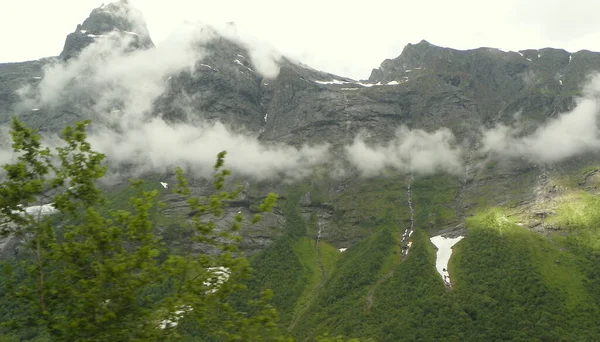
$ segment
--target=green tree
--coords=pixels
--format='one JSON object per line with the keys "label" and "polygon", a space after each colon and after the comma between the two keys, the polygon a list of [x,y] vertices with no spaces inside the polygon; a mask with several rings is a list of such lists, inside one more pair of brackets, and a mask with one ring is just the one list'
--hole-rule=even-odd
{"label": "green tree", "polygon": [[[240,190],[227,191],[225,184],[230,172],[224,168],[225,151],[219,154],[214,169],[214,194],[208,197],[193,197],[181,169],[176,169],[178,183],[173,192],[188,199],[195,242],[219,248],[221,252],[215,255],[201,254],[170,254],[161,240],[151,219],[150,212],[162,204],[157,199],[157,191],[144,191],[140,182],[131,182],[138,194],[129,200],[130,208],[107,209],[107,199],[96,182],[106,174],[105,156],[93,150],[87,140],[86,121],[64,129],[62,135],[65,145],[54,150],[44,147],[38,134],[14,118],[11,133],[17,162],[3,166],[7,176],[0,186],[0,225],[3,235],[19,236],[26,246],[18,263],[7,263],[4,268],[5,289],[11,301],[22,305],[24,313],[3,324],[19,331],[41,326],[53,341],[131,341],[174,340],[183,338],[186,324],[195,326],[203,339],[233,341],[283,340],[276,328],[276,312],[268,303],[270,292],[252,301],[253,313],[238,312],[228,304],[227,297],[244,286],[240,282],[250,276],[250,265],[235,247],[240,238],[234,233],[242,228],[243,218],[239,213],[229,228],[218,232],[215,220],[222,216],[224,203],[235,198]],[[260,206],[262,212],[270,211],[278,198],[271,192]],[[261,220],[258,213],[251,222]],[[44,211],[51,211],[54,215],[44,215]]]}

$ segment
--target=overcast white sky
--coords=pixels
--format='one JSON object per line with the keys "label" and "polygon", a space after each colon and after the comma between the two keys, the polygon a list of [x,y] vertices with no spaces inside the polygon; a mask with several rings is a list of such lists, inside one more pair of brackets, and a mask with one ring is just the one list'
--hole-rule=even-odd
{"label": "overcast white sky", "polygon": [[[349,0],[309,0],[297,1],[275,0],[130,0],[144,13],[152,39],[158,44],[185,20],[212,23],[235,22],[238,29],[269,43],[285,55],[293,57],[315,68],[358,79],[368,78],[372,68],[378,67],[384,59],[396,57],[407,43],[417,43],[423,38],[436,45],[462,49],[484,46],[513,50],[529,48],[557,47],[572,51],[583,49],[600,51],[600,0],[505,0],[501,1],[463,0],[422,0],[418,1],[384,0],[357,1]],[[74,31],[77,24],[82,22],[92,10],[102,4],[102,0],[19,0],[4,3],[0,15],[0,62],[13,62],[58,55],[62,48],[67,34]]]}

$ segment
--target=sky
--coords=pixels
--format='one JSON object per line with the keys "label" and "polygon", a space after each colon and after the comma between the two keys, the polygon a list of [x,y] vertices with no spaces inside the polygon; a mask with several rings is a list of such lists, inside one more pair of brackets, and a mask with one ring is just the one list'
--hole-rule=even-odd
{"label": "sky", "polygon": [[[274,0],[225,0],[221,1],[185,0],[129,0],[144,13],[152,39],[158,44],[185,21],[212,24],[235,22],[238,30],[268,44],[281,53],[321,70],[357,79],[367,79],[372,69],[378,67],[384,59],[398,57],[405,45],[425,39],[435,45],[460,49],[478,48],[482,46],[513,50],[532,48],[556,47],[572,51],[583,49],[600,51],[600,20],[595,19],[600,10],[600,0],[516,0],[492,1],[470,0],[432,0],[410,1],[386,0],[355,1],[341,0],[308,0],[298,1]],[[92,10],[102,4],[101,0],[14,0],[0,12],[0,62],[14,62],[59,55],[67,34],[74,31],[77,24],[82,22]]]}

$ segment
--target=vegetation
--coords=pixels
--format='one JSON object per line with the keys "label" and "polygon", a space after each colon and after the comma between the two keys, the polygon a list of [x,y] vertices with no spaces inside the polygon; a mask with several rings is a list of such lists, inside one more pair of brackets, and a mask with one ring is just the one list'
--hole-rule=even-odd
{"label": "vegetation", "polygon": [[[250,269],[247,261],[236,252],[237,232],[241,227],[243,218],[237,215],[230,228],[218,231],[214,220],[223,215],[222,202],[236,198],[237,191],[226,191],[223,186],[230,171],[223,169],[225,152],[220,153],[214,168],[214,194],[207,198],[192,197],[182,170],[177,170],[178,183],[173,193],[186,197],[191,213],[191,226],[195,232],[192,241],[221,249],[218,255],[196,254],[170,254],[155,231],[151,215],[160,203],[156,201],[157,190],[146,191],[141,182],[133,182],[128,208],[112,208],[95,182],[105,174],[104,156],[92,150],[86,139],[86,121],[63,130],[64,147],[57,148],[55,152],[43,147],[39,136],[15,119],[12,124],[13,147],[18,156],[16,163],[5,165],[6,179],[0,186],[0,209],[2,216],[2,232],[20,237],[24,247],[16,260],[5,262],[0,286],[3,291],[2,330],[21,340],[47,338],[54,341],[83,341],[174,340],[183,338],[187,321],[200,328],[204,340],[283,340],[277,331],[275,311],[265,301],[272,295],[268,291],[248,303],[255,315],[233,310],[225,299],[244,286],[239,283],[249,276]],[[40,211],[25,211],[28,206],[51,203],[56,215],[42,215]],[[270,210],[277,198],[271,193],[259,208],[263,211]],[[258,213],[252,222],[260,220]]]}
{"label": "vegetation", "polygon": [[[7,177],[0,189],[4,233],[17,234],[25,244],[14,258],[5,261],[0,286],[0,341],[101,340],[264,341],[285,340],[284,331],[300,341],[347,341],[345,335],[367,341],[480,341],[484,340],[547,341],[595,340],[600,333],[596,320],[600,313],[600,201],[596,195],[573,190],[545,221],[557,231],[545,237],[519,226],[513,215],[516,209],[474,207],[466,221],[467,237],[456,245],[448,267],[454,287],[447,287],[435,268],[435,247],[428,239],[440,227],[458,219],[449,205],[457,195],[457,179],[439,175],[418,179],[411,184],[415,224],[408,256],[402,259],[399,241],[409,221],[405,178],[369,179],[329,198],[322,185],[297,184],[288,186],[285,199],[279,202],[286,219],[282,237],[247,261],[235,248],[243,219],[238,215],[229,229],[216,229],[223,203],[235,197],[237,191],[224,191],[228,171],[223,169],[223,153],[215,166],[215,193],[209,198],[192,198],[185,179],[179,170],[175,195],[189,198],[191,220],[161,217],[155,186],[134,182],[133,186],[106,197],[94,184],[104,173],[103,156],[92,151],[85,141],[85,123],[64,131],[66,146],[55,153],[43,148],[36,134],[14,121],[13,138],[20,157],[16,164],[5,166]],[[313,208],[333,208],[333,225],[355,227],[352,239],[362,237],[342,254],[319,235],[322,220]],[[216,255],[190,254],[177,242],[185,239],[219,248],[222,252]],[[25,212],[24,207],[52,202],[59,213],[47,217]],[[275,203],[275,197],[270,195],[260,209],[269,210]],[[229,269],[228,281],[219,280],[219,266]],[[580,171],[587,185],[594,169]],[[158,233],[156,224],[174,228]],[[305,193],[311,192],[311,203],[307,207]]]}

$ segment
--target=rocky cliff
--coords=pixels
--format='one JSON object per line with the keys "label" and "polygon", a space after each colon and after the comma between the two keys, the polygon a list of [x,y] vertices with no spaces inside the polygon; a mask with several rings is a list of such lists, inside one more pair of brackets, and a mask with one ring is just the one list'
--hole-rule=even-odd
{"label": "rocky cliff", "polygon": [[[527,215],[530,227],[540,227],[541,218],[533,211],[546,210],[543,198],[553,198],[563,189],[552,181],[597,162],[594,156],[585,155],[549,164],[518,158],[493,158],[481,151],[482,130],[500,124],[513,125],[517,113],[523,134],[534,131],[544,123],[575,107],[577,98],[583,94],[587,76],[600,69],[600,53],[587,51],[569,52],[558,49],[507,51],[489,48],[462,51],[433,45],[425,41],[407,45],[399,57],[386,60],[365,80],[360,81],[319,71],[283,57],[276,60],[279,71],[275,77],[263,76],[247,45],[211,30],[211,38],[196,40],[193,50],[202,56],[188,68],[173,69],[156,79],[163,88],[145,114],[148,118],[160,117],[169,123],[222,122],[236,132],[243,132],[266,144],[277,143],[295,146],[324,143],[331,144],[334,158],[347,165],[344,149],[362,132],[368,133],[367,144],[385,144],[396,137],[400,126],[431,133],[441,128],[450,129],[462,151],[461,159],[464,169],[458,174],[436,178],[447,201],[429,206],[439,193],[423,184],[419,201],[419,187],[414,188],[416,208],[423,210],[417,225],[433,230],[461,229],[464,217],[480,206],[510,204]],[[70,65],[82,60],[81,54],[91,54],[99,43],[111,35],[127,44],[116,44],[122,55],[155,48],[141,16],[126,0],[93,9],[88,18],[67,37],[64,48],[59,57],[20,63],[0,64],[0,123],[7,123],[14,114],[31,126],[47,132],[56,132],[65,125],[84,118],[91,118],[110,126],[115,117],[106,117],[127,108],[123,105],[99,106],[100,94],[110,93],[119,80],[104,79],[90,88],[83,87],[83,78],[73,77],[52,102],[40,100],[45,94],[36,92],[52,67]],[[369,178],[360,177],[359,167],[349,165],[343,176],[321,175],[300,181],[304,199],[300,204],[305,218],[317,220],[324,239],[337,246],[346,247],[373,233],[380,215],[394,200],[401,204],[405,185],[424,178],[404,172],[393,172]],[[276,190],[285,197],[290,187],[276,179],[258,182],[246,179],[247,198],[231,205],[231,214],[243,209],[250,214],[252,206],[269,190]],[[280,233],[284,218],[281,209],[267,219],[263,225],[247,233],[247,249],[254,252],[265,247]],[[150,174],[146,178],[169,180],[170,174]],[[207,184],[198,178],[197,192],[205,191]],[[393,214],[393,218],[405,223],[406,214]],[[84,76],[88,69],[83,65],[80,69]],[[33,103],[44,103],[39,107],[31,107]]]}

